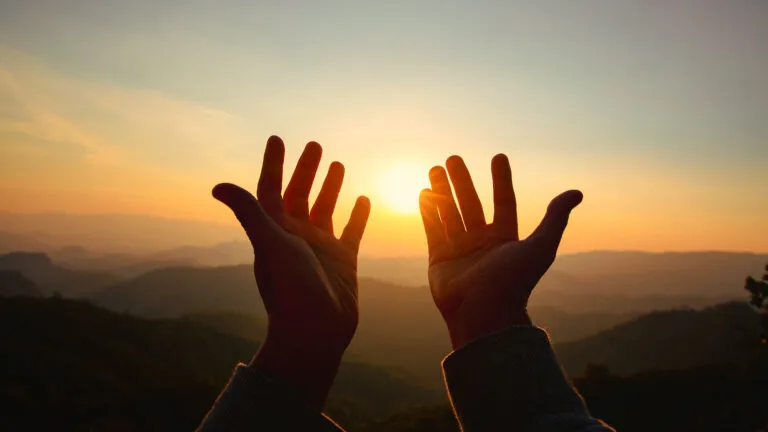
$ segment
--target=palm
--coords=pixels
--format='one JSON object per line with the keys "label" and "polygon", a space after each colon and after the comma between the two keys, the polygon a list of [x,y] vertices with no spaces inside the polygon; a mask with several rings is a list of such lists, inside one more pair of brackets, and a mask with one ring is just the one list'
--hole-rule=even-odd
{"label": "palm", "polygon": [[220,184],[214,190],[214,195],[232,209],[248,235],[254,250],[254,274],[269,317],[270,330],[291,339],[335,343],[344,348],[350,341],[358,322],[356,265],[358,247],[368,216],[370,205],[364,196],[358,199],[349,222],[340,238],[334,237],[332,216],[345,171],[339,162],[332,163],[314,206],[309,210],[308,197],[320,160],[322,149],[316,142],[308,144],[286,189],[282,195],[282,169],[284,157],[284,145],[278,137],[271,137],[268,143],[257,194],[258,200],[245,190],[230,184]]}
{"label": "palm", "polygon": [[[433,189],[422,192],[421,207],[430,253],[429,280],[433,298],[453,333],[454,322],[478,321],[482,317],[493,313],[510,317],[514,313],[525,315],[519,319],[528,320],[525,311],[529,295],[538,281],[553,262],[569,212],[582,199],[578,191],[569,191],[553,200],[542,223],[530,237],[521,241],[518,236],[516,203],[508,161],[505,156],[499,155],[493,159],[492,169],[494,189],[495,217],[493,223],[486,223],[484,213],[470,176],[461,158],[453,156],[446,163],[459,205],[454,202],[452,188],[445,170],[441,167],[435,167],[429,172]],[[497,326],[507,321],[505,317],[488,324]],[[452,334],[452,338],[463,338]]]}
{"label": "palm", "polygon": [[[327,232],[304,220],[288,217],[280,224],[283,231],[279,233],[280,240],[270,243],[272,250],[268,258],[263,260],[256,259],[254,265],[256,279],[270,280],[274,283],[258,283],[261,294],[273,325],[301,326],[318,331],[326,330],[350,338],[356,328],[358,316],[357,301],[356,251]],[[301,317],[301,321],[294,318]]]}

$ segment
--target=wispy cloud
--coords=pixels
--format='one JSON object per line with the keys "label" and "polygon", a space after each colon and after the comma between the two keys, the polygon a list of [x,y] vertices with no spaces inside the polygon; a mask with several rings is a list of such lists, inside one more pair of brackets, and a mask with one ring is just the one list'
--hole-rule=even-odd
{"label": "wispy cloud", "polygon": [[65,146],[82,153],[85,162],[102,164],[162,162],[175,155],[183,159],[182,167],[210,161],[222,147],[240,146],[248,137],[246,124],[240,117],[224,111],[193,102],[181,100],[159,92],[88,81],[60,73],[46,64],[21,52],[0,46],[0,111],[4,114],[0,119],[0,131],[6,135],[17,134],[41,140],[52,146]]}

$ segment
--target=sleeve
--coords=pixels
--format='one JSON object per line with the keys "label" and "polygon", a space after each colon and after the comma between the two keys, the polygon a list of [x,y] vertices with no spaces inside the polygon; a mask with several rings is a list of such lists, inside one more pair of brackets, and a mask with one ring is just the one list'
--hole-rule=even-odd
{"label": "sleeve", "polygon": [[509,431],[514,430],[552,432],[613,432],[612,428],[591,417],[581,397],[567,380],[554,354],[547,333],[539,328],[530,325],[510,328],[481,338],[450,354],[443,362],[443,370],[450,398],[463,432]]}
{"label": "sleeve", "polygon": [[307,406],[292,390],[287,384],[268,374],[239,364],[228,384],[219,396],[197,431],[202,432],[239,432],[274,431],[345,432],[339,426],[321,413]]}

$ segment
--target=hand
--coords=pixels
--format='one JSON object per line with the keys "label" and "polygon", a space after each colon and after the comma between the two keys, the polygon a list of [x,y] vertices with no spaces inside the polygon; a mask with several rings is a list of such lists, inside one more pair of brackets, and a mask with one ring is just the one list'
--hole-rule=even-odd
{"label": "hand", "polygon": [[344,176],[344,166],[336,161],[332,163],[317,199],[310,212],[308,198],[322,154],[322,147],[313,141],[307,144],[283,196],[281,196],[283,167],[285,149],[281,138],[273,136],[268,140],[257,190],[258,200],[245,190],[232,184],[219,184],[213,190],[213,196],[231,209],[248,235],[254,251],[254,274],[269,319],[267,335],[251,366],[277,375],[293,384],[314,407],[321,408],[337,371],[342,354],[351,341],[358,323],[357,282],[357,252],[370,211],[368,198],[358,197],[348,224],[339,238],[334,237],[332,216]]}
{"label": "hand", "polygon": [[[492,171],[495,213],[493,222],[487,225],[482,207],[468,170],[460,156],[451,156],[446,163],[448,173],[439,165],[430,170],[431,189],[425,189],[420,196],[420,206],[429,249],[429,282],[433,298],[447,325],[454,349],[458,349],[475,339],[514,325],[531,325],[527,310],[527,301],[534,287],[553,262],[571,210],[582,201],[582,193],[575,190],[567,191],[552,200],[542,222],[528,238],[519,241],[516,201],[508,158],[500,153],[492,160]],[[461,214],[454,201],[448,175],[453,185]]]}

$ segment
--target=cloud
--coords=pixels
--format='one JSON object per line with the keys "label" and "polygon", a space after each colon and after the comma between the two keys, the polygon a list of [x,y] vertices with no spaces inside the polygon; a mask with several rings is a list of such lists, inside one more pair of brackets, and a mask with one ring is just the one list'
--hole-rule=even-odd
{"label": "cloud", "polygon": [[46,145],[64,147],[66,151],[82,154],[83,162],[101,164],[135,164],[164,165],[171,159],[175,162],[166,168],[186,170],[211,163],[220,154],[242,145],[248,140],[249,132],[244,119],[225,111],[194,102],[181,100],[159,92],[95,82],[62,74],[47,64],[24,53],[0,46],[0,120],[0,133],[30,137],[43,141]]}

